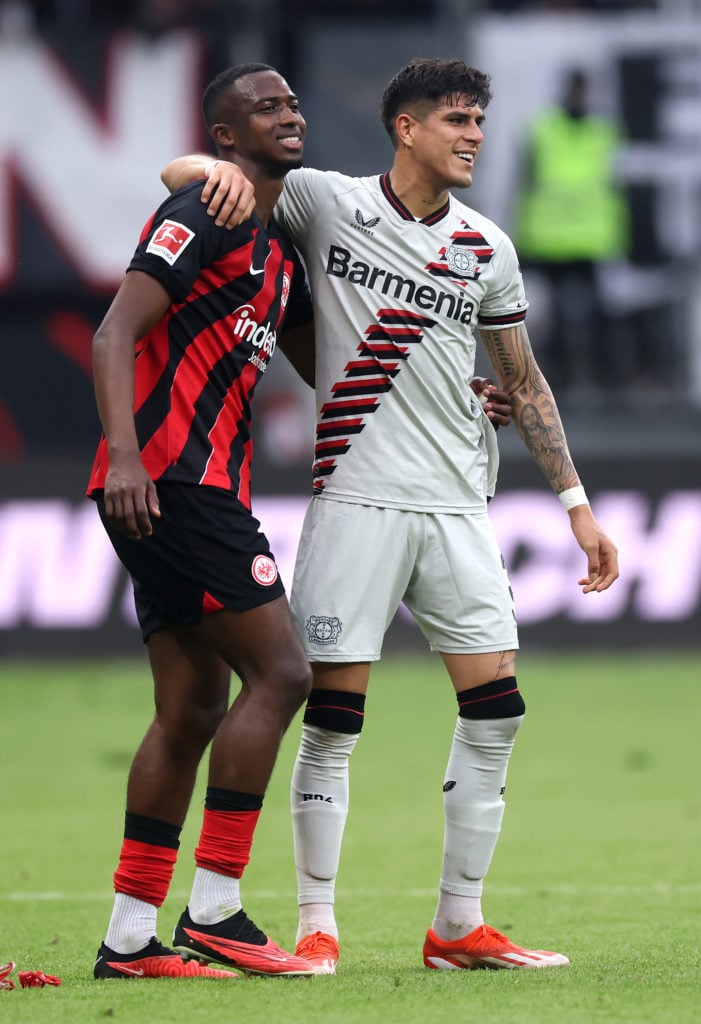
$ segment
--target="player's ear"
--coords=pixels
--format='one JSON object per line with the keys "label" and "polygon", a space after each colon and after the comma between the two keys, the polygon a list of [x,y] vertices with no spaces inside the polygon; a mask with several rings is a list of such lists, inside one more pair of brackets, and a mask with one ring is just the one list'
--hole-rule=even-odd
{"label": "player's ear", "polygon": [[407,146],[413,145],[413,139],[415,120],[410,114],[402,113],[397,116],[395,123],[395,133],[398,143]]}
{"label": "player's ear", "polygon": [[235,144],[235,140],[233,136],[232,130],[230,125],[225,123],[219,123],[212,126],[210,130],[210,134],[215,144],[224,148],[232,148]]}

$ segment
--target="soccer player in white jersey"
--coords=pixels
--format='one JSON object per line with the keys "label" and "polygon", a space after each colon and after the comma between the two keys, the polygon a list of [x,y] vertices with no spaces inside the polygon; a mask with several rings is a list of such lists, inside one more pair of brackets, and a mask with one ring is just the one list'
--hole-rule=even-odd
{"label": "soccer player in white jersey", "polygon": [[[525,707],[516,679],[517,630],[509,582],[486,511],[497,459],[493,429],[468,384],[474,371],[476,329],[492,363],[499,386],[509,393],[516,428],[568,513],[573,535],[586,557],[586,572],[578,582],[584,595],[608,589],[618,576],[617,551],[594,517],[570,454],[552,392],[535,362],[524,324],[527,306],[514,245],[495,224],[451,195],[449,189],[469,187],[483,138],[482,124],[490,93],[489,76],[456,60],[416,59],[400,70],[386,88],[380,111],[396,153],[389,173],[362,178],[307,169],[290,171],[275,214],[305,257],[315,304],[317,421],[313,497],[305,519],[292,586],[292,605],[315,676],[292,780],[291,797],[300,911],[296,953],[310,958],[319,973],[334,973],[339,952],[334,893],[349,798],[349,759],[361,730],[371,664],[380,658],[383,637],[401,601],[410,609],[432,649],[440,654],[457,695],[458,713],[443,788],[445,819],[443,863],[436,912],[422,949],[427,968],[555,968],[569,963],[564,954],[521,947],[483,922],[481,891],[500,831],[507,765]],[[242,186],[236,169],[196,154],[171,162],[162,177],[171,189],[206,173],[203,197],[219,224],[236,221]]]}

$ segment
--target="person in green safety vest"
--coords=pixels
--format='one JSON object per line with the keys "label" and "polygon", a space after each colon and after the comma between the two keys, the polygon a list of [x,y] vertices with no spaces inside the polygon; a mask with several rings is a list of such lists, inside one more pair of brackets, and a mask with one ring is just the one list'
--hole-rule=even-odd
{"label": "person in green safety vest", "polygon": [[516,243],[527,276],[537,270],[550,284],[550,309],[543,336],[542,362],[548,377],[560,388],[585,393],[617,376],[615,354],[610,345],[607,319],[598,284],[598,275],[605,264],[626,258],[629,246],[629,210],[624,192],[617,179],[615,162],[623,136],[615,120],[589,112],[589,79],[583,71],[576,69],[567,73],[561,105],[543,112],[531,124],[527,144],[523,183],[517,206],[515,231]]}

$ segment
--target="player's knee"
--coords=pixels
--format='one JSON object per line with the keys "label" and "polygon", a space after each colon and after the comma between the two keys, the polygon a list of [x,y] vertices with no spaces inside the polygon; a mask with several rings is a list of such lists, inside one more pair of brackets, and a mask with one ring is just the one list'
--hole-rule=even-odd
{"label": "player's knee", "polygon": [[314,688],[309,695],[304,715],[304,724],[332,732],[351,735],[360,733],[364,722],[365,694]]}
{"label": "player's knee", "polygon": [[228,711],[228,701],[223,699],[215,703],[189,705],[175,712],[157,714],[156,721],[172,747],[181,751],[188,751],[201,757]]}
{"label": "player's knee", "polygon": [[514,719],[522,717],[525,712],[525,703],[519,690],[515,676],[503,678],[456,693],[460,718],[477,720]]}
{"label": "player's knee", "polygon": [[210,743],[227,713],[228,709],[228,699],[223,699],[217,703],[193,709],[188,716],[187,728],[191,730],[204,748]]}
{"label": "player's knee", "polygon": [[276,681],[280,704],[286,709],[291,719],[303,704],[310,694],[312,683],[311,668],[305,658],[294,658],[282,666]]}

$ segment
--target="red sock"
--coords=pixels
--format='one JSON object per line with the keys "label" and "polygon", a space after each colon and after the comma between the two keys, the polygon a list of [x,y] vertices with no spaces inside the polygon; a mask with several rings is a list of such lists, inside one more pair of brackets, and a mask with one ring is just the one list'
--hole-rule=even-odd
{"label": "red sock", "polygon": [[177,849],[159,846],[131,839],[125,838],[122,845],[118,867],[114,874],[114,891],[123,893],[158,907],[162,905],[166,897],[172,877],[178,853]]}
{"label": "red sock", "polygon": [[204,809],[203,824],[198,847],[195,851],[195,862],[198,867],[239,879],[249,861],[254,832],[261,810],[219,811]]}

